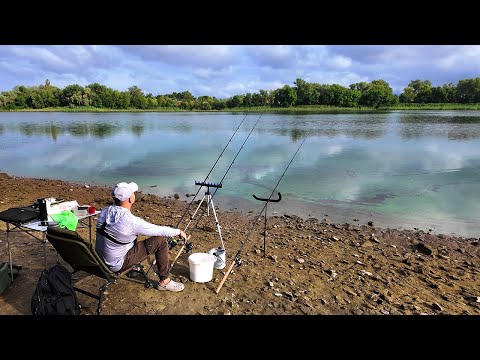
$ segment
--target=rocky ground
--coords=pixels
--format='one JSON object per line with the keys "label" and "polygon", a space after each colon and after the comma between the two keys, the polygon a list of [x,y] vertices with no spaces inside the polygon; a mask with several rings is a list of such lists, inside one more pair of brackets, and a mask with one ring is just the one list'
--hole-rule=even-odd
{"label": "rocky ground", "polygon": [[[468,239],[412,230],[381,229],[369,224],[350,223],[334,224],[324,219],[303,219],[293,214],[268,217],[265,257],[263,246],[263,215],[254,228],[254,221],[259,215],[217,209],[226,249],[227,268],[214,271],[213,279],[205,284],[189,280],[188,255],[192,252],[204,252],[221,245],[212,214],[192,223],[186,233],[192,233],[193,250],[188,254],[182,252],[172,271],[172,278],[186,284],[182,293],[161,292],[130,280],[120,279],[108,289],[103,308],[103,314],[141,315],[160,314],[188,315],[195,314],[222,315],[253,314],[258,315],[383,314],[480,314],[480,248],[478,239]],[[52,197],[78,201],[81,205],[88,204],[100,209],[111,203],[111,188],[55,180],[22,178],[0,173],[0,211],[16,206],[31,205],[37,198]],[[0,314],[30,315],[30,300],[43,266],[43,248],[41,242],[23,233],[11,233],[13,263],[23,267],[14,282],[0,297]],[[132,209],[133,213],[157,224],[176,226],[189,203],[173,198],[163,198],[138,192],[137,201]],[[104,280],[84,273],[78,273],[74,275],[75,285],[95,292]],[[0,222],[0,261],[8,261],[5,223]],[[83,315],[95,314],[96,301],[79,293]],[[218,294],[215,292],[240,247],[241,265],[234,267]],[[53,265],[57,259],[56,250],[47,243],[47,266]],[[180,247],[170,250],[170,258],[174,259]],[[88,239],[88,234],[84,228],[78,231]],[[157,277],[150,271],[152,280]]]}

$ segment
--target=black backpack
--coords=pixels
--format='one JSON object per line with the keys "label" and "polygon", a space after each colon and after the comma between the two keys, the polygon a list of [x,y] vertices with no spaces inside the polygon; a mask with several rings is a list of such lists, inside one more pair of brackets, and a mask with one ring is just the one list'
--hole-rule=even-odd
{"label": "black backpack", "polygon": [[44,269],[41,274],[31,301],[31,311],[33,315],[78,315],[80,312],[80,306],[74,289],[72,285],[71,277],[71,273],[59,264],[57,264],[49,269]]}

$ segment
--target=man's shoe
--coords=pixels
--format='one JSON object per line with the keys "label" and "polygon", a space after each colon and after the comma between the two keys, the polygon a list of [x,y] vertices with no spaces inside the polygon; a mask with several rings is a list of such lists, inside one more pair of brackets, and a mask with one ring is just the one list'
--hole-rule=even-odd
{"label": "man's shoe", "polygon": [[182,291],[184,288],[184,284],[171,280],[165,285],[163,285],[159,280],[157,287],[158,290],[164,290],[176,292]]}

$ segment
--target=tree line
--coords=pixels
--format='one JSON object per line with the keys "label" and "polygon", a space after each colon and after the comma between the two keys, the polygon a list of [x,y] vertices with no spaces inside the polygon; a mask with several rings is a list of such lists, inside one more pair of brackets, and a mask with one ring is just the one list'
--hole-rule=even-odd
{"label": "tree line", "polygon": [[260,107],[283,108],[299,106],[325,106],[351,108],[359,107],[386,108],[400,104],[420,104],[453,103],[469,104],[480,103],[480,78],[460,80],[457,85],[451,83],[435,87],[427,80],[412,80],[400,95],[395,95],[388,83],[382,79],[351,84],[348,88],[338,84],[326,84],[310,83],[298,77],[293,86],[285,85],[281,88],[273,90],[261,90],[257,93],[238,94],[224,100],[209,96],[194,97],[189,91],[161,95],[145,94],[138,86],[132,86],[126,91],[118,91],[101,84],[95,83],[83,87],[77,84],[69,85],[62,89],[52,85],[48,79],[41,86],[16,86],[10,91],[0,92],[0,109],[5,110],[57,108],[62,107],[72,108],[85,107],[122,110],[135,109],[145,110],[164,109],[203,110],[222,110],[226,109]]}

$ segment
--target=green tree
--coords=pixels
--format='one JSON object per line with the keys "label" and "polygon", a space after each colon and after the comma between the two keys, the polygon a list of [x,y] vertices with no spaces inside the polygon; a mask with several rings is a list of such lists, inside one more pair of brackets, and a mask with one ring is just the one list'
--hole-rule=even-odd
{"label": "green tree", "polygon": [[430,81],[426,80],[418,87],[417,97],[416,95],[416,101],[419,103],[429,103],[431,102],[431,98],[432,86]]}
{"label": "green tree", "polygon": [[264,106],[271,106],[271,99],[272,99],[268,91],[261,89],[260,88],[259,93],[261,100],[261,104]]}
{"label": "green tree", "polygon": [[460,80],[457,85],[457,101],[461,103],[476,103],[480,102],[480,78],[474,78],[472,79],[468,79]]}
{"label": "green tree", "polygon": [[346,89],[342,106],[347,107],[357,107],[361,96],[361,91],[359,90]]}
{"label": "green tree", "polygon": [[47,78],[44,85],[40,85],[38,89],[44,105],[44,107],[56,107],[60,106],[62,90],[57,87],[51,85],[50,81]]}
{"label": "green tree", "polygon": [[14,87],[13,91],[15,94],[15,105],[14,107],[18,109],[25,109],[31,107],[31,93],[32,93],[31,89],[26,87],[22,85]]}
{"label": "green tree", "polygon": [[177,101],[176,99],[166,95],[158,95],[157,98],[158,106],[164,108],[172,108],[177,107]]}
{"label": "green tree", "polygon": [[41,94],[40,91],[36,91],[32,93],[31,98],[31,107],[35,109],[40,109],[45,108],[45,104]]}
{"label": "green tree", "polygon": [[0,94],[0,107],[1,107],[5,109],[14,109],[15,107],[15,103],[16,95],[14,91],[5,91]]}
{"label": "green tree", "polygon": [[432,87],[431,91],[430,100],[431,103],[447,103],[447,94],[444,88],[439,86],[437,87]]}
{"label": "green tree", "polygon": [[226,103],[228,108],[234,108],[242,106],[243,102],[243,95],[235,95],[226,101],[228,102]]}
{"label": "green tree", "polygon": [[413,102],[418,103],[425,103],[430,102],[431,98],[432,86],[429,80],[422,81],[417,79],[418,80],[411,81],[408,86],[404,88],[404,92],[400,96],[400,101],[405,103],[409,103]]}
{"label": "green tree", "polygon": [[253,107],[263,106],[262,102],[262,98],[260,94],[258,93],[253,93],[252,96],[251,102]]}
{"label": "green tree", "polygon": [[130,106],[131,95],[128,91],[120,92],[116,90],[113,90],[112,95],[112,108],[115,109],[128,109]]}
{"label": "green tree", "polygon": [[406,87],[405,87],[403,92],[401,93],[399,97],[399,101],[402,103],[414,103],[416,98],[416,93],[414,92],[412,87],[408,86]]}
{"label": "green tree", "polygon": [[296,88],[291,87],[288,85],[284,85],[281,89],[277,89],[275,93],[273,105],[275,107],[289,107],[295,104],[297,100],[297,93],[295,89]]}
{"label": "green tree", "polygon": [[311,105],[316,103],[319,95],[313,84],[309,83],[302,79],[299,78],[298,77],[294,83],[297,94],[297,98],[296,105]]}
{"label": "green tree", "polygon": [[131,106],[136,109],[143,109],[147,108],[147,101],[141,89],[136,86],[133,86],[128,89],[128,91],[130,94],[130,106]]}
{"label": "green tree", "polygon": [[226,102],[226,100],[224,100],[216,99],[214,96],[213,100],[214,100],[212,104],[212,109],[217,110],[222,110],[226,108],[227,107]]}
{"label": "green tree", "polygon": [[180,93],[174,92],[173,93],[168,96],[170,96],[180,101],[195,101],[195,97],[188,91],[184,91]]}
{"label": "green tree", "polygon": [[83,87],[77,84],[72,84],[74,85],[69,85],[64,88],[61,95],[61,105],[63,106],[67,106],[71,107],[76,106],[81,106],[83,102]]}
{"label": "green tree", "polygon": [[315,89],[318,94],[316,105],[329,105],[331,104],[330,93],[329,89],[330,85],[325,84],[321,84],[315,83],[314,85]]}
{"label": "green tree", "polygon": [[349,88],[352,90],[356,90],[362,92],[367,89],[368,84],[365,82],[358,82],[360,83],[356,83],[349,85]]}
{"label": "green tree", "polygon": [[85,86],[91,90],[91,105],[97,108],[105,108],[103,107],[111,108],[111,89],[103,85],[97,83],[93,83]]}
{"label": "green tree", "polygon": [[250,107],[254,106],[253,103],[252,94],[250,93],[246,93],[243,99],[243,106],[246,107]]}
{"label": "green tree", "polygon": [[359,100],[359,104],[365,106],[377,108],[384,107],[395,104],[397,102],[397,98],[394,95],[392,89],[386,81],[382,80],[375,80],[368,84],[368,85],[363,92]]}
{"label": "green tree", "polygon": [[328,105],[330,105],[338,107],[343,107],[347,106],[348,100],[348,92],[347,94],[348,89],[338,84],[332,84],[329,88],[331,104]]}
{"label": "green tree", "polygon": [[152,97],[148,97],[146,98],[147,102],[147,108],[150,109],[154,109],[158,107],[158,102],[156,98]]}

